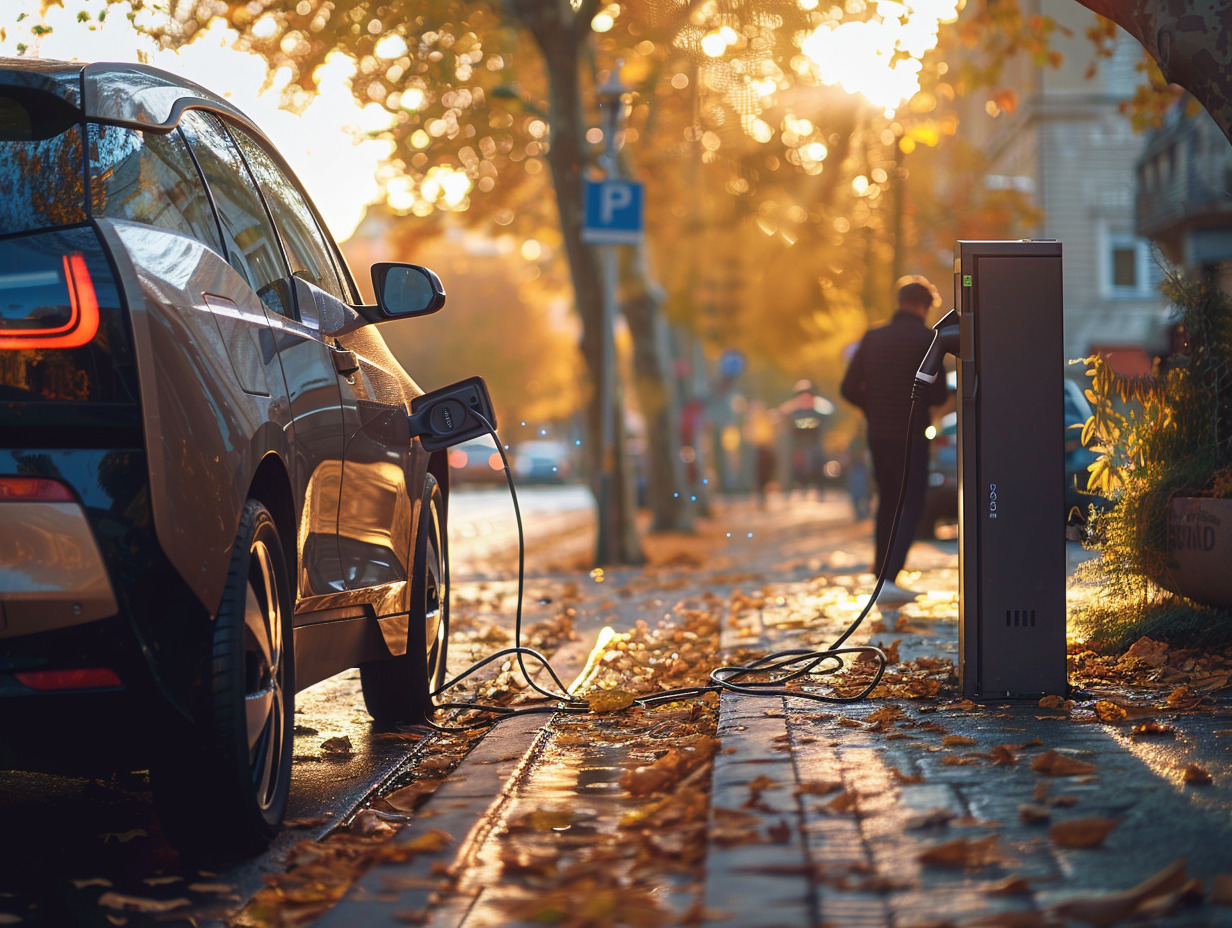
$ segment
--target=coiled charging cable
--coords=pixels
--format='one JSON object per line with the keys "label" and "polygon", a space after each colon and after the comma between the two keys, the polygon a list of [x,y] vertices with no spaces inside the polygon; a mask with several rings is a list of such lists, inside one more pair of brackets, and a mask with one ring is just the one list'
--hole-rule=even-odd
{"label": "coiled charging cable", "polygon": [[[911,444],[917,412],[928,383],[917,378],[912,394],[904,466],[888,544],[876,576],[875,585],[862,611],[830,645],[823,649],[787,649],[773,652],[745,664],[726,665],[711,670],[708,685],[678,688],[633,699],[634,704],[644,707],[724,691],[750,696],[786,696],[826,703],[853,703],[866,699],[881,681],[888,663],[885,652],[872,645],[844,646],[873,609],[887,579],[886,572],[900,524],[906,496],[912,456]],[[490,433],[500,454],[515,513],[518,538],[518,571],[514,645],[500,650],[471,665],[431,694],[434,700],[482,668],[513,656],[529,686],[546,702],[511,707],[479,702],[440,702],[434,708],[479,713],[484,717],[446,726],[429,719],[428,726],[439,731],[460,732],[487,728],[506,719],[528,715],[562,712],[580,714],[589,711],[589,703],[570,694],[544,654],[522,644],[523,600],[525,580],[525,535],[511,468],[503,445],[490,421],[472,411]],[[838,673],[854,654],[875,661],[876,667],[870,680],[854,695],[841,695],[787,687],[791,684]],[[556,688],[542,686],[532,678],[525,663],[528,657],[546,671]]]}

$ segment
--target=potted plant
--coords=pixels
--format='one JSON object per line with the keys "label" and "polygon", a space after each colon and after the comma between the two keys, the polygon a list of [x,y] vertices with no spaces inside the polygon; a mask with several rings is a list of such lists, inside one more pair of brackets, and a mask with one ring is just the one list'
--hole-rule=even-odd
{"label": "potted plant", "polygon": [[1089,488],[1115,500],[1113,507],[1095,517],[1093,540],[1102,550],[1102,567],[1120,597],[1145,606],[1176,596],[1218,607],[1232,607],[1232,298],[1220,290],[1213,275],[1193,280],[1169,273],[1163,290],[1180,312],[1172,352],[1160,359],[1151,375],[1132,377],[1117,374],[1103,357],[1085,358],[1091,383],[1086,395],[1094,409],[1082,432],[1082,443],[1101,455],[1091,467]]}

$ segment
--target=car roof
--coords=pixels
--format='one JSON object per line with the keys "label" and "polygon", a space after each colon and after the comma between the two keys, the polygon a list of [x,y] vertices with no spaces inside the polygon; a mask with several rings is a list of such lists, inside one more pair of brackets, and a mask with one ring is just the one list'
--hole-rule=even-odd
{"label": "car roof", "polygon": [[263,136],[259,128],[236,107],[217,95],[189,80],[150,66],[126,62],[71,62],[21,57],[0,57],[0,88],[25,88],[50,93],[82,112],[85,119],[137,128],[166,131],[174,127],[185,109],[202,108],[226,113]]}

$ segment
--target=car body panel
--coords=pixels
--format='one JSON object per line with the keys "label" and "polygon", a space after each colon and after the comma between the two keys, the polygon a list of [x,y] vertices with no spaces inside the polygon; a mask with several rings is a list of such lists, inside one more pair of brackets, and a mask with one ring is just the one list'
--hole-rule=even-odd
{"label": "car body panel", "polygon": [[[261,459],[268,452],[290,458],[291,413],[284,389],[275,398],[246,393],[236,379],[231,357],[204,294],[229,293],[255,337],[273,349],[273,340],[266,326],[264,308],[231,267],[210,249],[188,238],[140,224],[114,220],[98,220],[99,232],[111,249],[119,284],[128,302],[139,381],[153,518],[158,540],[171,563],[206,608],[212,611],[220,600],[244,494]],[[282,380],[278,355],[271,350],[266,365],[276,384]]]}
{"label": "car body panel", "polygon": [[168,128],[176,125],[185,108],[196,107],[228,114],[248,124],[242,112],[224,99],[189,80],[144,65],[125,62],[95,62],[81,66],[81,88],[80,104],[86,119],[131,126],[135,128]]}
{"label": "car body panel", "polygon": [[76,502],[7,502],[0,505],[0,623],[0,638],[80,624],[114,615],[118,608],[113,590],[82,507]]}

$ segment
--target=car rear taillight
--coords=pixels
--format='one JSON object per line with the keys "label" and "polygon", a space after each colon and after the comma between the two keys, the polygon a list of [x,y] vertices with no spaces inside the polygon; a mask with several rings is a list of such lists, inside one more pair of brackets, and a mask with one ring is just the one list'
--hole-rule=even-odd
{"label": "car rear taillight", "polygon": [[0,318],[0,349],[18,350],[33,349],[64,349],[81,347],[94,339],[100,324],[99,302],[83,254],[72,253],[60,256],[60,268],[28,269],[0,274],[0,297],[7,299],[16,298],[29,308],[23,318]]}
{"label": "car rear taillight", "polygon": [[0,503],[7,501],[32,502],[73,502],[74,498],[68,487],[59,481],[41,477],[25,476],[0,476]]}
{"label": "car rear taillight", "polygon": [[23,685],[36,691],[50,691],[118,688],[123,685],[117,674],[109,668],[103,667],[59,670],[15,672],[14,677]]}

